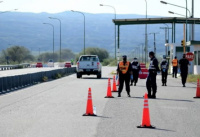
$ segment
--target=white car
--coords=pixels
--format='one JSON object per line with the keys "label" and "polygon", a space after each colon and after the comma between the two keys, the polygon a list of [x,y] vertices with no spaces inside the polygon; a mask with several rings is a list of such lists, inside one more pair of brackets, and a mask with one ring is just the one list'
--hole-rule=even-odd
{"label": "white car", "polygon": [[83,55],[81,56],[80,56],[79,60],[78,60],[76,69],[77,73],[77,78],[81,78],[83,74],[84,75],[97,75],[97,79],[98,77],[100,80],[101,76],[101,72],[102,68],[101,64],[97,55]]}
{"label": "white car", "polygon": [[47,64],[48,67],[54,67],[54,64],[53,59],[49,59],[49,60]]}

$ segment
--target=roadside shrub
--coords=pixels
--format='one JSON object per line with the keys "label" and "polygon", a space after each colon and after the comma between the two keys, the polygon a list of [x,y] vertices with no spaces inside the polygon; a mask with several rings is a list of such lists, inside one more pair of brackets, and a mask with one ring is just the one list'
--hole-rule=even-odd
{"label": "roadside shrub", "polygon": [[42,78],[43,82],[47,82],[48,81],[48,77],[45,76]]}

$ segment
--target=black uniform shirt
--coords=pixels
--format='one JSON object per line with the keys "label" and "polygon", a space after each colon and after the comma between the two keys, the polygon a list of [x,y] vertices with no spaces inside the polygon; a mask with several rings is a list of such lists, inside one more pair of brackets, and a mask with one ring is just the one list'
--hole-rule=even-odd
{"label": "black uniform shirt", "polygon": [[137,62],[132,61],[134,62],[131,63],[132,69],[133,71],[137,70],[138,71],[141,69],[140,66],[141,65]]}
{"label": "black uniform shirt", "polygon": [[152,57],[150,61],[152,61],[150,63],[149,70],[150,74],[151,72],[156,73],[158,72],[156,71],[160,71],[160,70],[158,66],[158,60],[154,57]]}
{"label": "black uniform shirt", "polygon": [[168,69],[168,62],[165,60],[163,60],[160,65],[162,72],[164,68],[165,71],[169,70]]}
{"label": "black uniform shirt", "polygon": [[179,60],[180,68],[181,72],[187,72],[188,70],[189,61],[185,58],[183,58]]}

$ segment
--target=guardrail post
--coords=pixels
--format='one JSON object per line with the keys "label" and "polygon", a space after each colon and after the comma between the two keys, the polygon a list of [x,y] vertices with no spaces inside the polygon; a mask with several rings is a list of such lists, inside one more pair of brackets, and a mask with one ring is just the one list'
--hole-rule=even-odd
{"label": "guardrail post", "polygon": [[3,91],[3,79],[4,78],[0,77],[0,95]]}
{"label": "guardrail post", "polygon": [[8,85],[7,81],[7,77],[3,77],[3,91],[6,92],[7,92]]}

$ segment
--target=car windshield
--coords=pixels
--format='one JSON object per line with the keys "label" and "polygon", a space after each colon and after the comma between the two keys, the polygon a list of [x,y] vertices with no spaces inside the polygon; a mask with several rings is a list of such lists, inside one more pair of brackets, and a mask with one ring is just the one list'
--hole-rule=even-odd
{"label": "car windshield", "polygon": [[95,56],[82,56],[80,60],[81,61],[98,61],[98,58]]}
{"label": "car windshield", "polygon": [[53,62],[52,58],[51,60],[50,58],[48,62]]}

